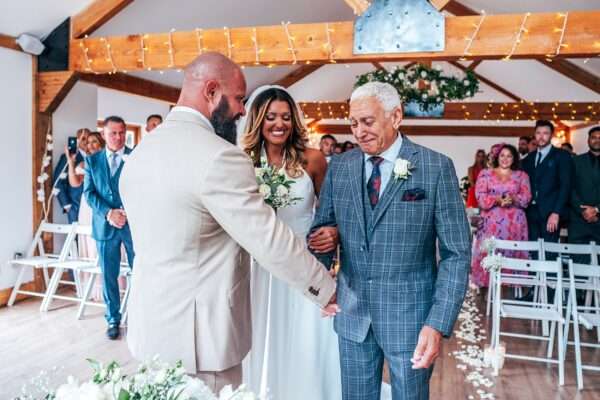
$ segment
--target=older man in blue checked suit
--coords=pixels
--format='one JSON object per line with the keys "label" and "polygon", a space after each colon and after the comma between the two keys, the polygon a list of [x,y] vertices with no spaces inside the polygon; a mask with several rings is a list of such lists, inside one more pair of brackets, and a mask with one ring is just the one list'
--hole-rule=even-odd
{"label": "older man in blue checked suit", "polygon": [[121,257],[121,245],[125,247],[129,264],[133,266],[134,253],[130,229],[119,191],[119,182],[124,163],[131,150],[125,146],[126,124],[122,118],[115,116],[110,116],[104,120],[103,136],[106,142],[106,148],[86,158],[84,185],[84,193],[88,203],[93,210],[92,225],[92,235],[96,242],[101,267],[103,275],[103,298],[107,308],[105,316],[108,324],[107,335],[109,339],[114,340],[118,338],[120,333],[119,329],[121,317],[120,312],[120,295],[118,283]]}
{"label": "older man in blue checked suit", "polygon": [[[350,105],[351,128],[360,148],[346,153],[331,161],[321,193],[320,202],[308,243],[315,253],[336,233],[331,227],[338,227],[341,250],[341,269],[338,275],[338,289],[337,300],[341,310],[335,318],[334,326],[339,338],[343,400],[379,400],[384,357],[390,365],[393,400],[429,399],[429,382],[434,362],[440,351],[442,338],[450,336],[467,288],[471,246],[469,229],[454,167],[449,158],[412,142],[400,133],[403,114],[399,95],[391,85],[372,81],[356,89],[352,95]],[[333,253],[319,254],[325,266],[331,266]],[[440,261],[436,261],[436,241],[439,247]]]}

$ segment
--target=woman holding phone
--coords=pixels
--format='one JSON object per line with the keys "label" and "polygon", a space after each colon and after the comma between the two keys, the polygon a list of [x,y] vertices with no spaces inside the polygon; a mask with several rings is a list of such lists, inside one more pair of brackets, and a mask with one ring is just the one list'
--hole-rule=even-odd
{"label": "woman holding phone", "polygon": [[[475,194],[483,221],[483,227],[477,232],[476,241],[473,252],[471,281],[479,287],[488,287],[489,275],[481,266],[481,260],[487,255],[480,247],[485,239],[493,237],[497,239],[524,241],[528,241],[528,229],[525,210],[531,200],[531,194],[529,178],[527,174],[519,169],[519,156],[515,147],[505,143],[500,149],[498,157],[493,160],[493,168],[482,170],[476,182]],[[513,251],[503,251],[504,256],[514,258],[528,258],[527,252]]]}

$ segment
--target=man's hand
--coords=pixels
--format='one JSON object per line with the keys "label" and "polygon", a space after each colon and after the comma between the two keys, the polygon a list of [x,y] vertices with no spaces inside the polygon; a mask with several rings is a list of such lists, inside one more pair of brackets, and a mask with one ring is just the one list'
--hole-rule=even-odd
{"label": "man's hand", "polygon": [[583,205],[581,206],[582,210],[582,216],[586,222],[591,223],[597,222],[598,220],[598,215],[597,208],[592,206]]}
{"label": "man's hand", "polygon": [[110,225],[111,225],[119,229],[123,228],[124,226],[127,222],[127,218],[124,210],[120,209],[114,209],[110,210],[106,217]]}
{"label": "man's hand", "polygon": [[553,233],[557,231],[559,224],[559,214],[555,213],[551,213],[549,217],[547,223],[547,230],[548,232]]}
{"label": "man's hand", "polygon": [[342,310],[339,307],[336,302],[337,300],[337,296],[335,292],[329,301],[329,302],[326,306],[322,308],[321,313],[323,318],[332,317],[336,315],[336,314]]}
{"label": "man's hand", "polygon": [[428,326],[424,326],[419,335],[418,342],[413,355],[412,362],[413,364],[412,368],[414,369],[429,368],[433,363],[440,353],[442,336],[440,332]]}
{"label": "man's hand", "polygon": [[325,227],[327,226],[319,228],[309,235],[308,245],[310,249],[317,253],[327,253],[335,250],[338,244],[339,239],[337,227]]}

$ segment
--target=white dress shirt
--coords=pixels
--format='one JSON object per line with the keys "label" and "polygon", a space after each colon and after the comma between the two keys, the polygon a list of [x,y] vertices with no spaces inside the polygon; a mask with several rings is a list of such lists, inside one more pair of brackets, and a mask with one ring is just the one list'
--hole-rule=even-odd
{"label": "white dress shirt", "polygon": [[108,149],[108,146],[106,149],[106,153],[108,164],[110,170],[112,155],[116,153],[116,163],[117,169],[121,164],[123,160],[123,156],[125,151],[125,147],[123,147],[115,152],[112,151]]}
{"label": "white dress shirt", "polygon": [[538,162],[537,162],[539,155],[540,154],[541,154],[541,158],[539,163],[541,164],[546,157],[549,153],[551,149],[552,145],[550,144],[549,144],[543,148],[538,148],[536,153],[535,164],[536,168],[538,164]]}
{"label": "white dress shirt", "polygon": [[[379,166],[381,174],[381,186],[379,194],[379,198],[384,192],[386,187],[389,182],[400,150],[402,145],[402,136],[400,133],[394,143],[386,150],[376,156],[382,157],[384,160]],[[368,182],[373,170],[373,164],[369,160],[373,155],[364,154],[365,170],[365,182]]]}

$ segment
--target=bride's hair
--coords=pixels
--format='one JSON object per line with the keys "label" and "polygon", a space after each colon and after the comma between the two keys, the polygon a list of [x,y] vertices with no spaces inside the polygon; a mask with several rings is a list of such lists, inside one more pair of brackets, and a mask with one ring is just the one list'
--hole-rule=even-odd
{"label": "bride's hair", "polygon": [[262,133],[263,124],[270,104],[274,101],[284,101],[288,103],[291,113],[292,131],[284,146],[285,148],[285,156],[284,165],[289,176],[293,178],[297,178],[302,175],[302,168],[306,162],[304,155],[308,138],[306,129],[302,123],[301,117],[298,106],[290,95],[286,91],[276,88],[270,88],[259,94],[253,102],[249,111],[247,122],[242,140],[242,147],[245,153],[251,157],[253,162],[256,167],[260,166],[261,150],[264,144],[264,139]]}

